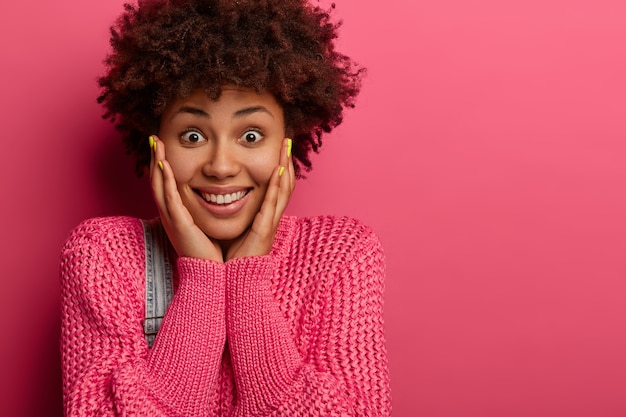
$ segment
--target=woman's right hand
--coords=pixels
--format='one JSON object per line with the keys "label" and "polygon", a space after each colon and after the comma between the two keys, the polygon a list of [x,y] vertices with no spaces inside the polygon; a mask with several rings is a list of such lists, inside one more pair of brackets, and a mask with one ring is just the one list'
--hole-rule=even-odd
{"label": "woman's right hand", "polygon": [[219,262],[224,262],[220,246],[211,240],[195,223],[190,213],[183,203],[177,188],[176,181],[171,167],[165,158],[165,145],[156,135],[152,135],[149,140],[151,149],[150,177],[153,196],[156,203],[163,226],[173,246],[180,257],[190,257],[208,259]]}

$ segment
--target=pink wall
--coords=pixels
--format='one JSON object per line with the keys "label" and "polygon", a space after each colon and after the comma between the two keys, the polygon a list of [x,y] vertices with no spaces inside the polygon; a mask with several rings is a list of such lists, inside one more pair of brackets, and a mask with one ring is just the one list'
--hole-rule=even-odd
{"label": "pink wall", "polygon": [[[626,75],[626,3],[622,0],[462,0],[369,2],[356,0],[337,0],[337,14],[345,18],[342,46],[370,69],[361,100],[326,145],[307,181],[299,182],[290,210],[292,214],[336,213],[359,217],[374,227],[383,241],[388,259],[386,314],[395,416],[455,417],[460,416],[626,416]],[[113,214],[153,215],[145,182],[133,179],[131,161],[125,157],[112,128],[100,119],[95,82],[107,47],[108,27],[124,0],[90,2],[75,0],[4,3],[0,17],[1,54],[0,107],[4,144],[1,159],[4,275],[0,295],[2,325],[0,402],[3,416],[60,416],[60,376],[58,354],[58,297],[57,266],[59,249],[70,228],[86,217]]]}

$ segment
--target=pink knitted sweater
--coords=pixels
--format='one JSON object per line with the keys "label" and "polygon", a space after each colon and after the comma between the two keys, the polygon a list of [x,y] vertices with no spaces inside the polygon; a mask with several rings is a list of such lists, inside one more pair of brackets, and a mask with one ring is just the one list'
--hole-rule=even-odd
{"label": "pink knitted sweater", "polygon": [[178,258],[173,262],[176,290],[152,349],[148,349],[142,326],[145,309],[145,262],[143,230],[139,220],[125,216],[86,220],[71,233],[62,251],[62,356],[64,403],[67,416],[389,416],[390,396],[382,314],[384,262],[380,243],[371,230],[353,219],[333,217],[282,218],[270,255],[235,259],[222,264],[204,259]]}

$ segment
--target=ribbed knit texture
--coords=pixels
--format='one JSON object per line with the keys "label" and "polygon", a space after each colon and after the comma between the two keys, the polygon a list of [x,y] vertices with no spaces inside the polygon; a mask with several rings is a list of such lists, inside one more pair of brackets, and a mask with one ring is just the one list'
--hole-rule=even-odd
{"label": "ribbed knit texture", "polygon": [[191,258],[175,258],[174,275],[176,290],[152,349],[147,348],[142,326],[145,309],[145,262],[143,233],[140,221],[126,216],[86,220],[72,232],[63,249],[61,265],[62,295],[62,358],[64,403],[66,416],[312,416],[390,416],[390,396],[382,314],[384,261],[379,241],[370,229],[353,219],[336,217],[282,218],[270,255],[236,259],[223,263]]}

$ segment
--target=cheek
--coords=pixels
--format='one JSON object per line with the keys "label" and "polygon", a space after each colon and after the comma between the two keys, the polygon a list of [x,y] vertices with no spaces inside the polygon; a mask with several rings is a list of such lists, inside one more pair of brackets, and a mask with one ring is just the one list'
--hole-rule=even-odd
{"label": "cheek", "polygon": [[194,171],[194,167],[193,158],[190,157],[190,155],[184,155],[180,153],[176,152],[166,153],[166,158],[170,165],[174,174],[177,184],[181,185],[187,183],[193,177]]}
{"label": "cheek", "polygon": [[277,166],[279,161],[279,150],[272,149],[257,155],[256,155],[248,161],[248,169],[253,179],[262,187],[266,187],[269,181],[273,171]]}

